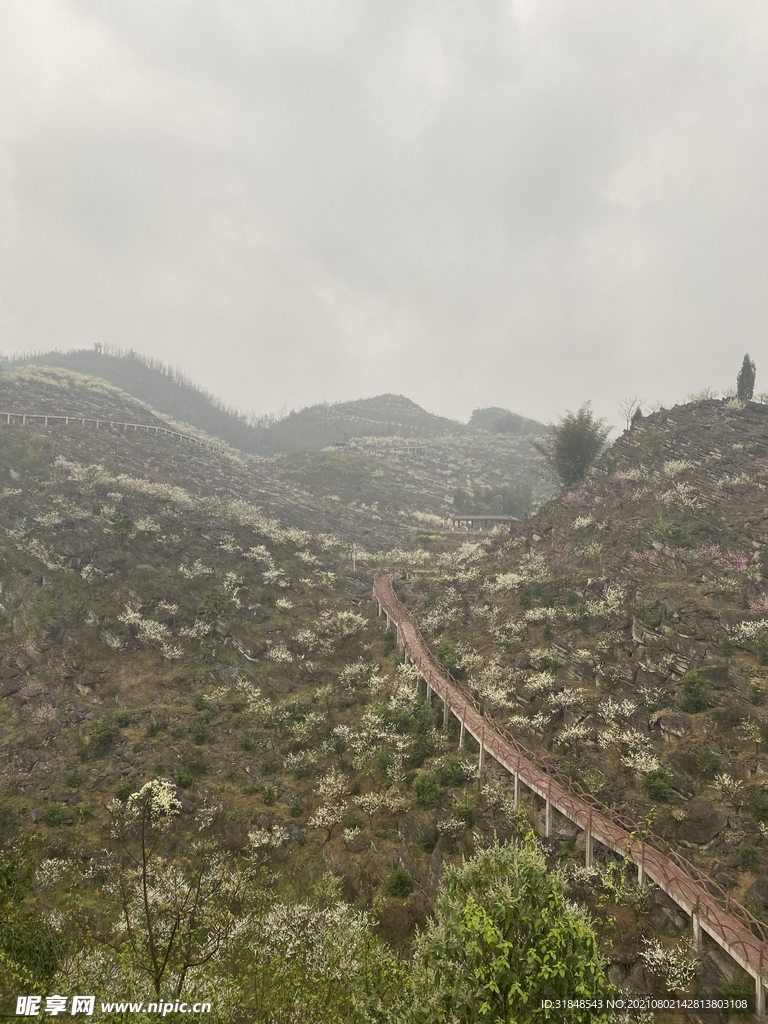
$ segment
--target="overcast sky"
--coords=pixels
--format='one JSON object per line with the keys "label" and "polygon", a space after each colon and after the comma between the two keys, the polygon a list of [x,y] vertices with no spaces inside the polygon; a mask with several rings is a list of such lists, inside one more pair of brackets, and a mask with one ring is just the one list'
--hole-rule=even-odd
{"label": "overcast sky", "polygon": [[465,420],[477,406],[498,405],[547,421],[591,398],[597,411],[618,425],[615,400],[632,393],[672,403],[705,386],[730,387],[747,350],[757,362],[757,390],[768,390],[768,5],[762,0],[135,0],[2,0],[0,7],[0,325],[3,351],[111,343],[157,354],[237,406],[260,412],[394,391],[434,411]]}

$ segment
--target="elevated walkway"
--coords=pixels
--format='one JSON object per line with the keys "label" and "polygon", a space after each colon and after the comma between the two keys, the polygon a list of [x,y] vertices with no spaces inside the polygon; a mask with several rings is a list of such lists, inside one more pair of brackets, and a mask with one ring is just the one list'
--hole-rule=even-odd
{"label": "elevated walkway", "polygon": [[586,864],[591,865],[595,840],[637,865],[639,884],[651,879],[691,918],[694,944],[701,949],[703,931],[712,937],[755,981],[757,1017],[764,1019],[766,1006],[766,969],[768,965],[768,933],[765,926],[715,882],[671,848],[660,837],[644,832],[640,825],[606,807],[525,746],[482,709],[478,701],[433,657],[412,615],[396,597],[391,583],[396,573],[376,575],[373,591],[379,610],[397,630],[397,640],[426,683],[428,699],[434,691],[444,702],[444,723],[452,713],[460,722],[460,747],[467,732],[478,742],[481,771],[489,754],[513,776],[515,803],[519,802],[521,784],[545,800],[546,836],[551,832],[553,807],[586,832]]}

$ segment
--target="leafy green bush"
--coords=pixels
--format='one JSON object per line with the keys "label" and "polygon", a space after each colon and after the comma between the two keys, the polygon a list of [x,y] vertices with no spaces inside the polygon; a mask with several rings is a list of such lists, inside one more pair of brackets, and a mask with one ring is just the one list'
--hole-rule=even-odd
{"label": "leafy green bush", "polygon": [[439,838],[439,834],[436,826],[432,825],[423,830],[417,839],[417,843],[424,852],[431,854],[435,848]]}
{"label": "leafy green bush", "polygon": [[133,786],[127,781],[119,784],[115,790],[115,796],[120,802],[125,803],[134,791]]}
{"label": "leafy green bush", "polygon": [[466,771],[460,760],[456,757],[447,757],[443,762],[440,768],[440,784],[446,786],[459,786],[466,780]]}
{"label": "leafy green bush", "polygon": [[119,733],[116,723],[112,720],[102,720],[94,724],[89,732],[88,737],[88,749],[95,756],[100,756],[108,752],[112,747]]}
{"label": "leafy green bush", "polygon": [[474,823],[475,819],[475,802],[471,795],[467,795],[462,801],[454,805],[452,810],[454,818],[463,822],[467,827],[471,827]]}
{"label": "leafy green bush", "polygon": [[192,782],[192,774],[188,767],[180,767],[175,773],[174,778],[178,786],[183,789],[188,788]]}
{"label": "leafy green bush", "polygon": [[145,730],[144,734],[146,738],[154,738],[164,732],[167,727],[167,723],[152,717]]}
{"label": "leafy green bush", "polygon": [[741,867],[747,870],[752,870],[759,864],[759,849],[753,845],[747,844],[742,844],[739,851]]}
{"label": "leafy green bush", "polygon": [[413,888],[413,883],[412,878],[409,872],[403,868],[397,868],[385,879],[385,891],[390,895],[400,897],[406,896],[412,892]]}
{"label": "leafy green bush", "polygon": [[276,800],[276,791],[274,787],[270,785],[263,787],[262,794],[262,801],[267,806],[273,806]]}
{"label": "leafy green bush", "polygon": [[83,783],[83,776],[77,772],[73,772],[66,776],[65,783],[70,789],[76,789]]}
{"label": "leafy green bush", "polygon": [[[410,997],[404,1019],[416,1021],[473,1020],[531,1022],[547,1019],[541,1007],[543,998],[565,998],[577,991],[583,1000],[599,1000],[602,1007],[613,991],[605,976],[606,960],[600,955],[596,936],[585,919],[569,907],[562,880],[551,870],[532,842],[524,847],[493,847],[484,849],[457,867],[448,868],[442,878],[433,921],[418,936],[413,947]],[[573,1024],[602,1024],[615,1018],[612,1011],[589,1008],[572,1009],[561,1019]],[[477,1011],[481,1004],[485,1011],[481,1019]],[[433,983],[438,970],[441,984]],[[557,971],[546,966],[557,963]]]}
{"label": "leafy green bush", "polygon": [[739,1002],[746,1000],[747,1008],[739,1008],[731,1010],[731,1015],[741,1018],[751,1018],[755,992],[754,981],[748,976],[744,975],[724,982],[720,985],[720,993],[722,997]]}
{"label": "leafy green bush", "polygon": [[301,817],[304,813],[304,807],[299,799],[295,799],[290,806],[289,811],[290,816],[296,818]]}
{"label": "leafy green bush", "polygon": [[755,787],[749,793],[747,799],[747,807],[754,817],[760,821],[768,821],[768,788],[760,787]]}
{"label": "leafy green bush", "polygon": [[41,820],[46,826],[53,827],[63,825],[64,815],[63,809],[57,805],[50,805],[43,810]]}
{"label": "leafy green bush", "polygon": [[433,772],[424,771],[420,771],[414,780],[413,785],[413,791],[418,805],[430,807],[434,806],[438,803],[439,797],[439,785],[436,777]]}
{"label": "leafy green bush", "polygon": [[124,728],[130,725],[132,721],[132,715],[128,711],[123,711],[118,713],[115,719],[116,723],[120,728]]}
{"label": "leafy green bush", "polygon": [[209,727],[202,722],[197,722],[193,727],[191,731],[191,737],[193,742],[197,745],[201,745],[207,742],[209,738]]}
{"label": "leafy green bush", "polygon": [[654,800],[667,800],[671,794],[672,790],[670,777],[666,770],[662,768],[658,768],[648,772],[645,776],[642,784],[644,790],[649,797]]}
{"label": "leafy green bush", "polygon": [[682,708],[689,713],[695,713],[705,710],[708,706],[708,697],[711,685],[695,671],[689,671],[683,675],[681,682],[683,693]]}
{"label": "leafy green bush", "polygon": [[76,818],[78,822],[83,823],[93,818],[93,811],[91,807],[85,804],[77,807],[76,814]]}
{"label": "leafy green bush", "polygon": [[712,751],[707,747],[701,747],[697,753],[695,759],[695,764],[699,775],[705,779],[713,779],[720,772],[722,765],[721,759]]}
{"label": "leafy green bush", "polygon": [[239,745],[240,749],[244,751],[248,751],[252,750],[254,746],[252,738],[246,735],[239,740]]}
{"label": "leafy green bush", "polygon": [[278,764],[277,758],[271,756],[262,760],[260,766],[261,772],[266,775],[273,774],[276,772]]}
{"label": "leafy green bush", "polygon": [[735,644],[728,634],[724,634],[720,639],[718,643],[719,649],[724,656],[731,656],[734,652],[735,648]]}
{"label": "leafy green bush", "polygon": [[756,641],[756,648],[760,663],[764,665],[768,663],[768,631],[764,630],[758,634]]}

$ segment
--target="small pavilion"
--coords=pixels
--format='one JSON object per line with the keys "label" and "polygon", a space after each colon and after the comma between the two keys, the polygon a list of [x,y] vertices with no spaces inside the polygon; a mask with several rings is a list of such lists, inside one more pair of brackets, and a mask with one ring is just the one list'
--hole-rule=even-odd
{"label": "small pavilion", "polygon": [[452,530],[457,531],[463,530],[468,531],[486,531],[501,527],[511,530],[512,524],[520,520],[503,513],[495,514],[476,514],[466,513],[453,515],[450,521]]}

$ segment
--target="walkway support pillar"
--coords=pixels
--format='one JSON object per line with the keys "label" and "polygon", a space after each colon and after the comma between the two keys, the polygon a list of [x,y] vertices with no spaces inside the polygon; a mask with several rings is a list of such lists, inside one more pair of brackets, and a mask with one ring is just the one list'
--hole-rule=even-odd
{"label": "walkway support pillar", "polygon": [[549,839],[552,829],[552,813],[551,790],[551,782],[548,783],[547,791],[545,813],[545,836]]}
{"label": "walkway support pillar", "polygon": [[588,827],[585,832],[585,866],[588,868],[592,867],[593,863],[593,837],[591,829]]}
{"label": "walkway support pillar", "polygon": [[693,913],[691,918],[692,926],[693,947],[697,953],[701,952],[703,947],[703,933],[699,919],[698,913]]}
{"label": "walkway support pillar", "polygon": [[447,697],[443,696],[443,728],[446,728],[449,720],[450,710],[450,706],[447,700]]}
{"label": "walkway support pillar", "polygon": [[758,1019],[764,1020],[766,1012],[766,999],[765,982],[761,977],[755,979],[755,1014]]}
{"label": "walkway support pillar", "polygon": [[518,772],[513,772],[514,786],[514,806],[516,810],[519,806],[520,802],[520,777]]}
{"label": "walkway support pillar", "polygon": [[462,719],[460,727],[459,748],[461,750],[463,750],[465,745],[465,721]]}
{"label": "walkway support pillar", "polygon": [[485,762],[485,755],[484,732],[484,726],[481,732],[480,744],[479,763],[479,769],[481,773],[484,770]]}

